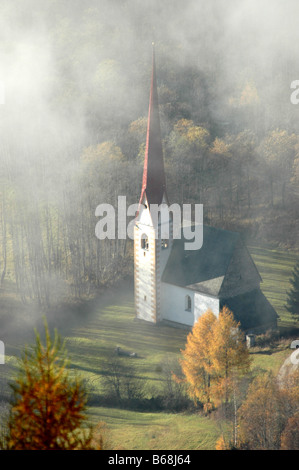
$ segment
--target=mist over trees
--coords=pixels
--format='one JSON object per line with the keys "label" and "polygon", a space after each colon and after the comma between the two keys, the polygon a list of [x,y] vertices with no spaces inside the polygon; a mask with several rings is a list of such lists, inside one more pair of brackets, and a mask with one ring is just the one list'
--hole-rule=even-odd
{"label": "mist over trees", "polygon": [[130,272],[132,265],[130,240],[98,240],[95,235],[95,208],[102,203],[112,203],[116,208],[118,195],[126,195],[128,204],[137,203],[140,194],[151,70],[151,42],[155,41],[161,123],[168,190],[171,203],[203,203],[205,223],[239,231],[255,241],[298,248],[298,191],[299,131],[298,108],[290,102],[290,83],[297,78],[296,42],[299,34],[296,22],[298,7],[295,1],[213,1],[121,1],[31,0],[10,2],[3,0],[0,6],[0,80],[5,89],[5,103],[0,105],[0,286],[9,280],[14,283],[23,302],[34,300],[45,306],[71,295],[79,297]]}

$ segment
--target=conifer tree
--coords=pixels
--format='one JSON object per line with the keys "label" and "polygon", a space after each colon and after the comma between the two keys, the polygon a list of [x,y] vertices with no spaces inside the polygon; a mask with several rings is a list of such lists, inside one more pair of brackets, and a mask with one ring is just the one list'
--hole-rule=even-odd
{"label": "conifer tree", "polygon": [[249,371],[250,365],[250,361],[249,352],[245,344],[242,331],[240,329],[240,324],[235,321],[233,314],[227,307],[223,307],[220,313],[217,321],[213,327],[213,341],[211,347],[211,360],[213,364],[214,370],[217,375],[217,391],[219,397],[224,397],[226,403],[228,402],[230,393],[233,392],[236,382],[237,377],[244,374]]}
{"label": "conifer tree", "polygon": [[296,264],[292,274],[292,278],[290,279],[291,287],[287,294],[287,302],[286,307],[289,312],[296,317],[299,318],[299,260]]}
{"label": "conifer tree", "polygon": [[218,318],[209,310],[202,315],[194,325],[192,330],[187,337],[187,342],[185,348],[182,352],[181,366],[185,379],[189,396],[202,402],[205,410],[209,410],[218,402],[224,399],[226,403],[230,396],[231,392],[235,392],[236,386],[236,379],[248,371],[250,367],[249,351],[246,347],[239,325],[234,319],[233,315],[228,308],[224,307],[221,311]]}
{"label": "conifer tree", "polygon": [[213,367],[210,356],[210,349],[212,342],[212,328],[217,319],[213,312],[209,310],[203,315],[202,315],[194,325],[192,330],[187,337],[187,341],[184,352],[182,350],[182,358],[180,362],[187,386],[188,395],[195,400],[199,400],[204,404],[206,411],[212,407],[211,398],[211,387],[214,383],[211,379],[211,375],[213,372]]}
{"label": "conifer tree", "polygon": [[5,441],[5,448],[9,450],[58,450],[91,449],[92,431],[84,432],[80,428],[85,419],[86,403],[86,396],[85,391],[79,379],[71,379],[69,373],[66,368],[67,362],[64,345],[56,331],[53,339],[51,339],[47,324],[45,322],[45,346],[42,343],[39,335],[36,331],[36,342],[32,348],[26,348],[20,360],[20,367],[19,374],[16,380],[11,386],[13,392],[12,397],[10,415],[8,421],[8,431]]}

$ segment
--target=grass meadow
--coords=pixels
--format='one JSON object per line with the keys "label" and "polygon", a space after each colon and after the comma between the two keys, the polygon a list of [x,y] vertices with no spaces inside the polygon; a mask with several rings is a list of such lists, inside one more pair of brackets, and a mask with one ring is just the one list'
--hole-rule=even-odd
{"label": "grass meadow", "polygon": [[[73,374],[78,374],[83,378],[90,393],[94,396],[101,395],[102,389],[103,360],[118,346],[138,354],[136,358],[127,360],[134,361],[137,374],[145,383],[149,396],[153,393],[158,393],[163,385],[163,362],[168,358],[179,355],[185,344],[188,330],[174,328],[163,325],[151,325],[135,319],[133,285],[131,281],[125,281],[117,287],[113,287],[98,298],[66,308],[60,312],[60,317],[55,317],[54,323],[65,340],[70,362],[70,368]],[[165,450],[180,449],[213,449],[221,431],[215,419],[202,416],[198,413],[184,413],[140,412],[98,405],[94,401],[88,412],[89,418],[94,424],[102,420],[107,426],[107,438],[111,447],[121,449],[161,449]],[[250,247],[250,251],[263,279],[262,290],[277,311],[280,317],[279,326],[282,332],[298,326],[285,309],[286,292],[289,287],[289,280],[296,258],[296,254],[264,248]],[[276,373],[290,352],[287,339],[272,347],[252,348],[253,367],[263,370],[272,370]],[[0,385],[13,376],[16,366],[16,359],[24,345],[21,331],[18,339],[6,344],[6,364],[1,367],[1,380]],[[26,343],[33,339],[32,333],[26,336]],[[42,323],[37,321],[38,329],[42,330]]]}

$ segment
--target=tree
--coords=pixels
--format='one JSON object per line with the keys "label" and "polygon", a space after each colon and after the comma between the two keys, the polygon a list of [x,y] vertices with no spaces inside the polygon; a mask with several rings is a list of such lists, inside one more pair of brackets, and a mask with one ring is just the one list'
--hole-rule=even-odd
{"label": "tree", "polygon": [[191,406],[190,400],[186,392],[185,385],[183,380],[181,368],[177,357],[171,357],[167,354],[161,364],[161,370],[163,378],[162,400],[163,404],[163,408],[173,411],[180,411],[187,408]]}
{"label": "tree", "polygon": [[200,317],[193,327],[187,338],[187,343],[185,349],[182,353],[181,365],[187,386],[187,390],[190,396],[201,401],[206,409],[210,409],[214,405],[220,402],[224,399],[226,404],[229,399],[236,391],[236,384],[237,378],[248,371],[250,367],[249,353],[244,342],[242,333],[239,329],[239,324],[234,320],[232,312],[228,308],[224,307],[219,314],[218,318],[209,310]]}
{"label": "tree", "polygon": [[35,331],[36,337],[35,345],[25,349],[21,358],[19,374],[16,380],[11,386],[13,392],[10,413],[8,420],[8,429],[5,448],[9,450],[60,450],[91,449],[92,430],[82,430],[81,426],[85,420],[86,402],[86,394],[82,384],[79,379],[71,379],[66,367],[67,361],[64,344],[55,330],[54,340],[50,336],[49,329],[45,321],[45,345],[42,344],[39,334]]}
{"label": "tree", "polygon": [[219,211],[219,215],[222,220],[223,217],[223,210],[227,196],[230,202],[230,207],[232,207],[232,173],[233,167],[230,146],[226,140],[216,137],[210,148],[209,163],[213,177],[211,179],[211,184],[214,186],[217,199],[217,203]]}
{"label": "tree", "polygon": [[299,261],[298,261],[295,266],[292,274],[292,278],[290,279],[291,287],[287,294],[287,302],[286,307],[289,312],[296,317],[299,317]]}
{"label": "tree", "polygon": [[251,206],[251,192],[253,195],[256,190],[256,175],[254,178],[254,168],[256,164],[255,158],[256,140],[255,134],[247,129],[235,135],[229,135],[226,137],[226,141],[229,146],[231,155],[231,170],[235,179],[235,183],[234,185],[236,193],[236,200],[235,202],[238,208],[242,199],[247,199],[247,205],[249,209]]}
{"label": "tree", "polygon": [[249,352],[246,346],[243,338],[243,334],[239,328],[240,324],[235,321],[232,313],[227,307],[223,307],[219,315],[217,322],[213,325],[212,336],[213,339],[210,350],[213,367],[217,375],[217,391],[220,397],[224,397],[226,403],[228,403],[230,393],[234,394],[236,378],[243,375],[249,371],[250,367],[250,362]]}
{"label": "tree", "polygon": [[241,403],[241,397],[242,379],[249,370],[251,362],[248,350],[244,341],[244,335],[239,328],[240,325],[234,319],[233,314],[227,307],[223,307],[213,328],[213,341],[211,349],[211,358],[213,365],[216,378],[214,387],[215,401],[224,403],[223,410],[225,419],[231,419],[233,432],[232,445],[236,446],[238,441],[238,409]]}
{"label": "tree", "polygon": [[104,363],[103,361],[102,367],[103,371],[102,380],[103,387],[108,397],[114,399],[119,404],[123,404],[123,403],[141,399],[144,395],[144,383],[142,379],[138,378],[135,367],[131,358],[121,358],[114,354],[108,357]]}
{"label": "tree", "polygon": [[299,450],[299,413],[288,419],[287,424],[281,436],[281,450]]}
{"label": "tree", "polygon": [[279,449],[279,439],[281,428],[280,418],[281,414],[281,403],[279,399],[277,386],[272,376],[267,374],[258,377],[254,380],[249,388],[248,395],[246,400],[241,407],[239,411],[240,419],[240,436],[242,442],[246,442],[251,450],[255,449],[260,450],[275,449]]}
{"label": "tree", "polygon": [[286,130],[277,129],[268,133],[259,146],[259,153],[264,160],[266,164],[269,181],[270,191],[270,202],[272,207],[274,204],[274,184],[279,183],[281,186],[281,199],[282,205],[284,208],[285,200],[286,183],[290,180],[296,152],[296,145],[298,142],[298,137],[294,134],[289,135]]}
{"label": "tree", "polygon": [[180,362],[187,386],[187,392],[190,397],[195,400],[200,400],[204,405],[204,409],[209,410],[212,406],[212,392],[211,388],[214,383],[211,376],[213,372],[213,365],[211,361],[210,350],[213,339],[212,334],[213,325],[218,320],[210,309],[202,315],[194,325],[191,332],[187,335],[187,342],[185,348],[182,352],[182,358]]}
{"label": "tree", "polygon": [[[126,140],[128,147],[128,152],[130,152],[130,158],[134,157],[139,156],[140,149],[146,150],[142,147],[144,147],[146,141],[147,125],[147,118],[141,117],[130,123],[127,135],[127,140]],[[145,151],[141,152],[142,156],[142,164],[144,157],[144,152]]]}
{"label": "tree", "polygon": [[298,423],[298,400],[299,396],[298,377],[298,373],[294,372],[288,379],[286,383],[281,384],[270,372],[257,377],[252,383],[249,388],[246,400],[239,409],[240,427],[240,437],[241,445],[247,445],[250,450],[278,450],[282,447],[284,448],[295,445],[298,440],[298,434],[293,433],[296,423]]}
{"label": "tree", "polygon": [[183,203],[185,199],[194,196],[191,189],[195,190],[198,198],[201,199],[201,194],[205,187],[205,181],[204,174],[206,170],[207,158],[207,154],[210,138],[210,134],[208,130],[201,126],[196,126],[192,120],[180,119],[174,126],[167,140],[165,156],[166,165],[172,174],[174,179],[169,186],[177,188],[175,196],[178,202]]}

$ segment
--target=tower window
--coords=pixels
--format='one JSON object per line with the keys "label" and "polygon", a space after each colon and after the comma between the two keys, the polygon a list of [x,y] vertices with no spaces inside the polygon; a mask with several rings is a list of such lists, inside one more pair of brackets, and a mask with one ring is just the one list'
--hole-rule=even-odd
{"label": "tower window", "polygon": [[191,298],[188,294],[185,298],[185,311],[191,311],[192,305]]}
{"label": "tower window", "polygon": [[161,244],[162,249],[167,249],[169,245],[169,241],[166,239],[162,239]]}
{"label": "tower window", "polygon": [[148,238],[144,233],[141,238],[141,248],[144,250],[148,251],[149,249],[149,243]]}

